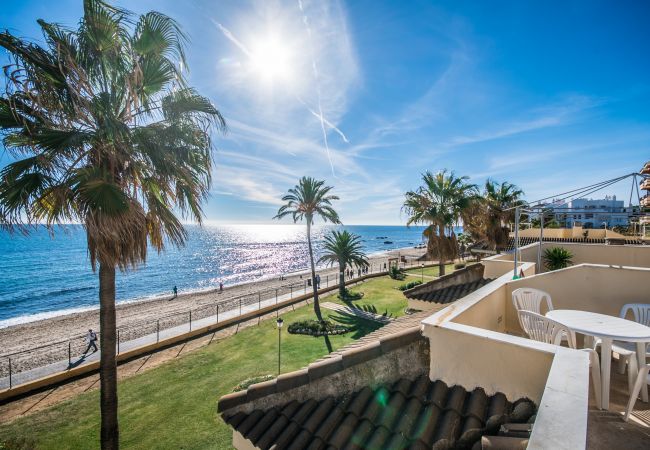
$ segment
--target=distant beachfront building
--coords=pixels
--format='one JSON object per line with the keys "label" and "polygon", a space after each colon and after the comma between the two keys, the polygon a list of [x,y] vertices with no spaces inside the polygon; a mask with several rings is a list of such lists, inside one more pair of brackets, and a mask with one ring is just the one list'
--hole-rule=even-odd
{"label": "distant beachfront building", "polygon": [[[642,228],[642,233],[645,237],[647,234],[649,228],[650,230],[650,215],[650,178],[646,178],[640,182],[640,189],[646,192],[645,196],[640,199],[640,204],[641,208],[648,212],[647,213],[639,218],[639,223]],[[646,175],[650,175],[650,161],[646,162],[641,171],[641,174]]]}
{"label": "distant beachfront building", "polygon": [[550,204],[550,207],[553,211],[556,221],[568,228],[575,226],[581,226],[584,228],[604,228],[605,224],[609,228],[617,226],[628,226],[630,211],[624,207],[624,200],[617,200],[615,195],[613,196],[607,196],[603,199],[587,199],[585,198],[575,199],[565,204],[555,206]]}

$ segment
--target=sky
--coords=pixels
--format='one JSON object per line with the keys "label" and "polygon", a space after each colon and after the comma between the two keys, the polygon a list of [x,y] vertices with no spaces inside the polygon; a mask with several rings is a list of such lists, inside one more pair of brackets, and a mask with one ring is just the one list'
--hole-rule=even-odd
{"label": "sky", "polygon": [[[214,136],[215,158],[213,185],[205,211],[208,223],[269,223],[281,204],[281,196],[305,174],[325,181],[341,199],[334,204],[344,224],[402,224],[407,220],[401,210],[405,192],[418,188],[421,172],[449,169],[481,186],[487,178],[515,183],[533,200],[639,170],[650,154],[650,2],[644,1],[402,1],[379,0],[329,1],[324,0],[260,1],[235,0],[136,0],[115,2],[139,14],[154,9],[175,18],[191,39],[187,49],[190,84],[213,101],[227,120],[228,133]],[[36,18],[75,26],[82,13],[82,0],[5,0],[0,7],[0,27],[25,38],[41,39]],[[629,199],[631,183],[626,181],[597,194]],[[0,156],[0,167],[12,160],[4,151]]]}

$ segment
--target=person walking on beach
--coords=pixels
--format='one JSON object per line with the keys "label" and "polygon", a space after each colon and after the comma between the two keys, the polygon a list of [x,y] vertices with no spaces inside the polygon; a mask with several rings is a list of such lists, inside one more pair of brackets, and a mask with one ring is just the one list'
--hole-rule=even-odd
{"label": "person walking on beach", "polygon": [[86,339],[88,345],[86,349],[83,353],[84,357],[86,355],[91,348],[92,346],[93,350],[93,354],[94,353],[98,351],[97,345],[96,347],[97,336],[95,332],[91,329],[89,329],[85,339]]}
{"label": "person walking on beach", "polygon": [[220,293],[223,292],[223,282],[220,282],[219,285],[219,291]]}
{"label": "person walking on beach", "polygon": [[176,284],[173,288],[173,299],[177,298],[177,294],[178,292]]}

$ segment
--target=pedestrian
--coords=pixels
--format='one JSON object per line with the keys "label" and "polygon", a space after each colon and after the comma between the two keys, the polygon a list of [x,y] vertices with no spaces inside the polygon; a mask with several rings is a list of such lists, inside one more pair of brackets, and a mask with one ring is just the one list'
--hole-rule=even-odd
{"label": "pedestrian", "polygon": [[321,279],[320,274],[317,274],[316,277],[316,281],[317,289],[320,289],[320,285]]}
{"label": "pedestrian", "polygon": [[177,298],[178,291],[177,288],[176,284],[173,288],[173,297],[174,299]]}
{"label": "pedestrian", "polygon": [[96,345],[97,338],[97,334],[91,329],[89,329],[85,339],[88,345],[86,349],[83,353],[83,355],[86,355],[91,348],[92,346],[93,350],[93,354],[94,353],[98,351],[98,349]]}
{"label": "pedestrian", "polygon": [[219,285],[219,292],[222,293],[223,291],[223,282],[220,282]]}
{"label": "pedestrian", "polygon": [[385,271],[387,267],[386,266],[386,262],[384,262],[384,269]]}

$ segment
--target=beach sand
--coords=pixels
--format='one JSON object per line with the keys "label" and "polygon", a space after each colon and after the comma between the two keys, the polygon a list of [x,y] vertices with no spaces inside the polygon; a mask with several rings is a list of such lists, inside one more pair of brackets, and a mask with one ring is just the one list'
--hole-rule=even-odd
{"label": "beach sand", "polygon": [[[307,277],[304,272],[285,276],[283,281],[277,278],[251,282],[233,286],[225,286],[223,293],[216,290],[184,294],[180,292],[177,298],[168,297],[129,302],[117,305],[117,326],[125,331],[141,329],[155,332],[155,324],[157,319],[164,316],[171,316],[169,320],[187,321],[187,311],[205,309],[217,304],[221,305],[222,310],[236,308],[238,303],[237,297],[248,294],[254,294],[262,290],[274,290],[291,283],[302,284]],[[82,337],[88,329],[99,330],[99,312],[97,308],[89,311],[74,313],[16,325],[0,329],[0,354],[5,355],[32,349],[56,342],[73,340],[73,353],[77,354],[83,346]],[[13,357],[17,369],[24,370],[61,359],[67,355],[68,343],[64,342],[56,346],[34,351]],[[424,254],[424,249],[404,248],[372,256],[368,259],[376,267],[385,263],[389,257],[395,257],[399,254],[407,257],[420,257]],[[326,277],[333,281],[338,271],[336,267],[317,271],[321,274],[321,288]],[[123,334],[122,338],[131,339]],[[275,294],[269,293],[267,298]],[[303,289],[296,293],[301,294]]]}

